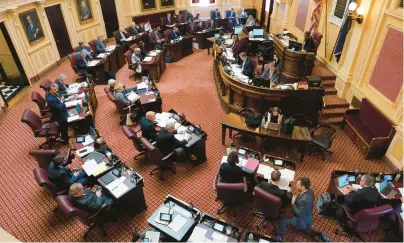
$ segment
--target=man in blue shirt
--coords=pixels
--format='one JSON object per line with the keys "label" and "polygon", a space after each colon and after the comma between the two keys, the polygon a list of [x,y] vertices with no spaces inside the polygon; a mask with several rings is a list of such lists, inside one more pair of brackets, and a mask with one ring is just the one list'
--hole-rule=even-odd
{"label": "man in blue shirt", "polygon": [[78,52],[85,51],[87,55],[86,56],[86,60],[88,61],[92,61],[93,57],[92,59],[92,52],[90,48],[91,47],[85,46],[85,45],[83,41],[80,41],[79,43],[79,47],[77,49]]}
{"label": "man in blue shirt", "polygon": [[180,38],[180,34],[178,29],[177,27],[173,27],[173,29],[169,32],[168,37],[168,41],[176,40]]}
{"label": "man in blue shirt", "polygon": [[94,192],[88,189],[85,189],[81,183],[75,183],[70,186],[69,193],[69,201],[75,206],[85,211],[92,213],[96,212],[104,205],[113,205],[113,199],[103,194],[99,188]]}
{"label": "man in blue shirt", "polygon": [[97,52],[102,53],[100,52],[105,52],[106,50],[106,46],[103,41],[103,36],[99,36],[95,44],[96,50]]}
{"label": "man in blue shirt", "polygon": [[72,184],[77,182],[82,184],[83,185],[87,184],[88,182],[88,176],[84,171],[80,171],[80,169],[73,173],[71,169],[66,166],[63,162],[64,162],[64,156],[61,154],[54,156],[52,163],[51,161],[48,168],[48,178],[56,185],[59,190],[64,190],[69,188]]}
{"label": "man in blue shirt", "polygon": [[51,119],[51,121],[57,121],[59,125],[59,130],[61,134],[61,138],[66,145],[68,142],[68,124],[67,122],[68,114],[66,105],[64,103],[64,97],[59,97],[58,92],[58,87],[57,85],[53,83],[48,86],[48,91],[46,94],[46,101],[49,107],[52,114]]}

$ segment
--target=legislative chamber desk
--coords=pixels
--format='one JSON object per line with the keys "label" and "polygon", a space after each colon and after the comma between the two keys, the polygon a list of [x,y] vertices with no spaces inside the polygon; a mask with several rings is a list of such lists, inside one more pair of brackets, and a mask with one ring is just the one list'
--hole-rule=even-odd
{"label": "legislative chamber desk", "polygon": [[307,117],[307,119],[311,121],[313,126],[318,125],[319,115],[323,105],[324,88],[310,88],[306,90],[302,89],[294,90],[284,90],[253,86],[237,80],[224,71],[223,67],[220,61],[214,60],[214,72],[215,82],[218,89],[218,94],[225,112],[231,112],[236,113],[243,108],[252,108],[264,115],[271,107],[279,107],[281,110],[285,118],[289,117],[295,114],[302,114]]}
{"label": "legislative chamber desk", "polygon": [[300,147],[300,161],[303,161],[308,145],[311,140],[311,136],[308,128],[306,127],[295,126],[291,135],[284,134],[279,130],[274,130],[266,129],[259,127],[255,129],[247,127],[244,117],[234,113],[230,113],[225,115],[221,122],[222,128],[222,145],[225,145],[226,133],[226,129],[229,129],[229,138],[232,138],[232,131],[234,130],[238,131],[242,133],[253,135],[257,137],[261,138],[261,153],[265,152],[264,151],[264,146],[265,140],[286,140]]}
{"label": "legislative chamber desk", "polygon": [[172,57],[174,62],[178,61],[184,57],[189,55],[193,53],[193,50],[192,37],[183,37],[182,39],[173,43],[169,43],[165,44],[166,49],[167,47],[168,55]]}
{"label": "legislative chamber desk", "polygon": [[93,61],[87,63],[87,67],[88,71],[93,77],[94,82],[97,84],[107,84],[109,78],[108,73],[111,72],[116,73],[119,69],[125,65],[125,58],[123,53],[123,49],[117,45],[114,49],[108,52],[98,54]]}
{"label": "legislative chamber desk", "polygon": [[220,32],[219,31],[223,28],[218,28],[216,29],[211,29],[195,32],[193,34],[196,38],[199,44],[199,49],[204,49],[211,48],[213,44],[212,42],[207,39],[215,36],[213,35]]}
{"label": "legislative chamber desk", "polygon": [[315,57],[315,53],[311,52],[294,52],[288,49],[288,41],[282,40],[277,37],[273,37],[273,41],[275,49],[275,54],[278,58],[281,64],[280,71],[281,81],[290,83],[301,80],[305,76],[310,76],[312,72],[314,65]]}
{"label": "legislative chamber desk", "polygon": [[152,51],[147,54],[147,58],[152,52],[154,56],[150,56],[152,60],[148,61],[143,60],[142,65],[142,69],[147,70],[150,76],[151,77],[157,82],[160,80],[162,75],[166,68],[166,66],[164,58],[166,50],[167,49],[163,49],[163,50],[157,53],[153,51]]}
{"label": "legislative chamber desk", "polygon": [[122,44],[123,52],[124,52],[128,49],[134,44],[138,44],[141,41],[143,41],[147,50],[151,50],[152,49],[152,45],[149,42],[149,36],[148,34],[143,32],[144,33],[139,33],[138,35],[134,35],[122,40],[121,41],[123,45]]}

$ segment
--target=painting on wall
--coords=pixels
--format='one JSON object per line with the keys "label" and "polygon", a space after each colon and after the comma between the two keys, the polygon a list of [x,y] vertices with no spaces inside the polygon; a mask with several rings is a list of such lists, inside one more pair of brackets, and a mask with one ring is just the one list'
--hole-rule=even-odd
{"label": "painting on wall", "polygon": [[42,26],[37,13],[35,9],[33,9],[19,14],[20,18],[20,19],[25,31],[28,40],[30,44],[31,45],[32,45],[38,42],[42,39],[44,38],[44,34]]}
{"label": "painting on wall", "polygon": [[156,8],[156,0],[141,0],[141,7],[142,11],[144,11],[155,10]]}
{"label": "painting on wall", "polygon": [[90,0],[76,0],[76,4],[78,16],[81,24],[87,23],[93,20],[93,13],[92,13]]}
{"label": "painting on wall", "polygon": [[160,7],[162,8],[166,8],[175,7],[175,1],[173,0],[159,0],[160,2]]}

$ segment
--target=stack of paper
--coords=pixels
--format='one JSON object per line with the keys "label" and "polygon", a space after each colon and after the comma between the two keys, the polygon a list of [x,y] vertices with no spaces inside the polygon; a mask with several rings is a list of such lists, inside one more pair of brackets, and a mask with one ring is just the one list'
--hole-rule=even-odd
{"label": "stack of paper", "polygon": [[102,59],[108,56],[107,55],[106,53],[101,53],[97,55],[97,58],[101,58]]}
{"label": "stack of paper", "polygon": [[81,99],[79,100],[74,100],[66,102],[65,103],[66,107],[69,108],[76,106],[78,104],[82,105],[80,104],[82,104],[82,100]]}
{"label": "stack of paper", "polygon": [[204,242],[206,241],[206,237],[205,236],[207,232],[207,230],[203,228],[196,226],[198,227],[195,227],[193,232],[188,240],[188,241],[193,242]]}
{"label": "stack of paper", "polygon": [[295,175],[295,171],[293,171],[285,168],[278,171],[282,172],[281,173],[281,179],[278,185],[280,189],[285,190],[289,190],[289,183],[294,180]]}
{"label": "stack of paper", "polygon": [[148,57],[145,57],[143,61],[146,62],[152,61],[152,57],[150,56],[146,56]]}
{"label": "stack of paper", "polygon": [[102,163],[99,163],[96,169],[93,174],[95,176],[97,176],[103,173],[107,170],[108,170],[108,168],[105,162],[100,162]]}
{"label": "stack of paper", "polygon": [[116,179],[112,182],[107,185],[106,188],[117,198],[118,198],[124,194],[125,192],[129,190],[129,188],[124,184],[125,178],[124,176],[119,177],[121,178]]}
{"label": "stack of paper", "polygon": [[133,103],[139,99],[140,98],[138,94],[134,92],[129,92],[131,93],[127,94],[127,98]]}
{"label": "stack of paper", "polygon": [[138,90],[141,89],[148,89],[148,85],[144,82],[139,83],[137,84],[137,88]]}
{"label": "stack of paper", "polygon": [[271,167],[263,164],[260,164],[258,168],[257,173],[263,175],[265,179],[268,179],[269,181],[271,173],[274,171],[274,168]]}
{"label": "stack of paper", "polygon": [[73,115],[75,116],[69,116],[67,119],[68,122],[70,122],[81,119],[82,118],[78,115]]}
{"label": "stack of paper", "polygon": [[78,92],[79,87],[75,87],[77,88],[69,88],[68,92],[67,90],[68,95],[77,94]]}
{"label": "stack of paper", "polygon": [[176,215],[174,219],[171,223],[168,224],[168,228],[169,226],[173,231],[177,232],[184,226],[187,221],[185,218],[180,215]]}
{"label": "stack of paper", "polygon": [[96,66],[99,62],[99,60],[94,60],[88,63],[87,64],[88,67]]}
{"label": "stack of paper", "polygon": [[82,165],[84,166],[82,166],[84,170],[87,174],[89,176],[93,175],[96,170],[98,169],[98,165],[96,161],[93,159],[89,160],[88,160]]}
{"label": "stack of paper", "polygon": [[94,140],[92,136],[90,135],[86,135],[85,138],[84,142],[81,143],[83,144],[81,145],[86,146],[94,142]]}

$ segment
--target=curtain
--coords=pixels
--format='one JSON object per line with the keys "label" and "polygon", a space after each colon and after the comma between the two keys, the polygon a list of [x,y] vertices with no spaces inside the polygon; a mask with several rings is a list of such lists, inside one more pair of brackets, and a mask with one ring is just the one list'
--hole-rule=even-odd
{"label": "curtain", "polygon": [[199,3],[199,0],[192,0],[192,3]]}

